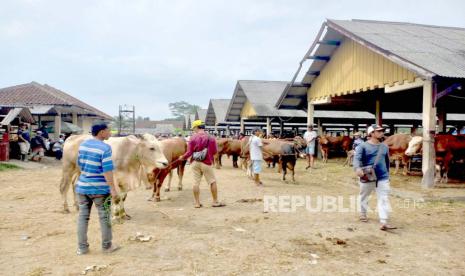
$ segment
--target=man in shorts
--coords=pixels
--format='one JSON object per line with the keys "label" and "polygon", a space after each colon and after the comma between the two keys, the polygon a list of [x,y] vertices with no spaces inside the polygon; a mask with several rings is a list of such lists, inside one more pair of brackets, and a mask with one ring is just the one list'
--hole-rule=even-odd
{"label": "man in shorts", "polygon": [[250,154],[251,163],[253,176],[254,176],[254,181],[257,186],[263,186],[263,184],[260,180],[260,175],[262,167],[263,157],[262,149],[263,145],[261,138],[260,138],[262,134],[262,130],[259,128],[255,128],[253,131],[253,135],[252,135],[249,148]]}
{"label": "man in shorts", "polygon": [[[217,189],[217,183],[214,172],[213,167],[214,156],[217,152],[217,147],[216,140],[205,132],[205,124],[202,120],[197,120],[192,123],[192,130],[194,133],[189,140],[187,152],[179,160],[185,160],[189,158],[194,177],[194,181],[193,191],[195,203],[194,208],[200,208],[203,206],[200,202],[200,189],[199,187],[203,175],[210,187],[213,200],[212,207],[222,207],[226,204],[218,202]],[[206,149],[206,155],[202,158],[198,158],[199,153]]]}

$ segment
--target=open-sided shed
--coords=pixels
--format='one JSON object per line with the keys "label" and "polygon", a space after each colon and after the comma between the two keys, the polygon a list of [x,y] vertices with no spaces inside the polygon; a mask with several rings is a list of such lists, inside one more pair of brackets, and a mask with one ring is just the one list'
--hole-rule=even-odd
{"label": "open-sided shed", "polygon": [[306,123],[306,113],[300,110],[287,110],[279,109],[275,106],[276,102],[283,92],[288,84],[288,82],[282,81],[243,80],[239,80],[236,85],[233,96],[227,110],[226,119],[229,121],[241,122],[241,130],[243,131],[245,127],[246,121],[251,122],[266,122],[267,134],[271,134],[273,125],[277,125],[282,131],[285,122],[292,123],[299,123],[304,127]]}
{"label": "open-sided shed", "polygon": [[[357,20],[327,20],[322,26],[315,40],[300,63],[299,68],[291,82],[277,102],[279,108],[288,108],[306,109],[309,123],[314,121],[314,110],[338,110],[367,111],[375,114],[376,123],[383,124],[383,112],[422,113],[421,123],[423,131],[423,186],[431,187],[434,183],[435,154],[433,141],[436,130],[436,115],[438,115],[438,131],[445,131],[448,114],[464,113],[463,105],[465,101],[462,90],[465,77],[465,29],[395,22],[388,22]],[[311,64],[297,85],[296,80],[306,60],[311,60]],[[307,93],[298,93],[294,91],[303,86],[307,87]],[[464,122],[455,122],[459,125]]]}

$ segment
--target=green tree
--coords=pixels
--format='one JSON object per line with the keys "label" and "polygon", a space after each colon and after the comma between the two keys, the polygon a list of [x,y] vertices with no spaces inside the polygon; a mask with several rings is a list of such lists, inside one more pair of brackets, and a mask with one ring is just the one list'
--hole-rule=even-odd
{"label": "green tree", "polygon": [[200,110],[200,106],[191,104],[185,101],[177,101],[179,102],[169,103],[169,108],[172,114],[178,119],[180,119],[189,114],[195,114],[195,113],[199,108]]}

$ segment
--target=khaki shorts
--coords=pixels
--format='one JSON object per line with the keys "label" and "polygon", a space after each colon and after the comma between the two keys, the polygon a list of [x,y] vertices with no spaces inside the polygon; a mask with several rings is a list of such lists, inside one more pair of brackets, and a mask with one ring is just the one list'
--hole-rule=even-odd
{"label": "khaki shorts", "polygon": [[201,180],[203,175],[209,185],[213,184],[216,180],[214,172],[213,167],[205,164],[203,162],[195,161],[191,164],[192,171],[194,175],[194,184],[196,185],[200,185]]}
{"label": "khaki shorts", "polygon": [[21,154],[27,154],[29,153],[30,145],[29,143],[25,142],[19,142],[18,145],[19,145]]}

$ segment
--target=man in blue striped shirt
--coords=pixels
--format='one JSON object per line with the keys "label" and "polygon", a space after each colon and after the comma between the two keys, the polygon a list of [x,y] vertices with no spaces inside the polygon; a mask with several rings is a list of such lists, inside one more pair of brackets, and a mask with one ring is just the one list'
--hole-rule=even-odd
{"label": "man in blue striped shirt", "polygon": [[77,231],[78,235],[78,249],[77,254],[82,255],[88,253],[89,247],[87,240],[88,223],[92,206],[94,203],[98,211],[102,236],[102,247],[104,253],[110,253],[118,249],[118,246],[112,244],[111,213],[110,207],[111,201],[110,195],[116,198],[117,195],[113,181],[113,172],[112,151],[110,145],[103,142],[111,136],[110,130],[105,122],[95,122],[92,127],[92,131],[93,139],[86,140],[79,146],[78,158],[77,162],[81,172],[76,185],[76,191],[78,198],[79,206],[78,227]]}

